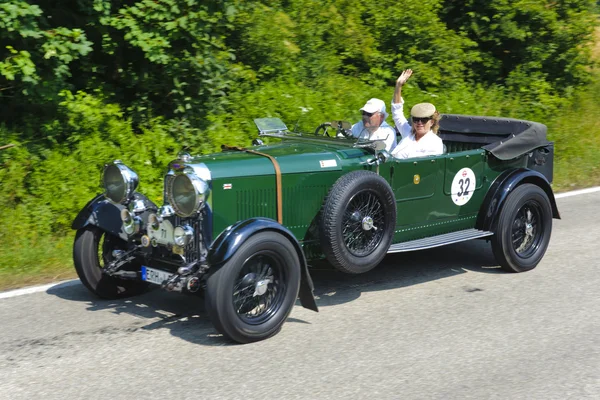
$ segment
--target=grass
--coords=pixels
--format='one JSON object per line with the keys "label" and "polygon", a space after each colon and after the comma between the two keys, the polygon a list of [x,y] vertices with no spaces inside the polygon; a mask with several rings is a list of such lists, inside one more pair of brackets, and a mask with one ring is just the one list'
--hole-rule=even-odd
{"label": "grass", "polygon": [[76,277],[72,262],[72,251],[73,235],[60,238],[39,237],[35,242],[31,239],[24,242],[15,237],[5,239],[0,247],[0,291],[14,289],[21,287],[71,279]]}
{"label": "grass", "polygon": [[600,99],[598,95],[600,91],[600,78],[585,91],[579,94],[575,102],[560,116],[548,123],[548,138],[555,142],[554,190],[558,192],[579,188],[600,185],[600,165],[597,161],[600,157]]}

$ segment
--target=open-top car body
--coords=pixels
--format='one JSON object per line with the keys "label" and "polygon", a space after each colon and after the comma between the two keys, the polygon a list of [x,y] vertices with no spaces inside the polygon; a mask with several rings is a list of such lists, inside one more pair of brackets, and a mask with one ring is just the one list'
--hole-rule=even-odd
{"label": "open-top car body", "polygon": [[259,138],[248,148],[223,146],[222,153],[194,156],[182,152],[170,163],[164,179],[164,204],[155,204],[137,190],[138,175],[118,160],[106,166],[103,173],[105,191],[89,202],[75,219],[74,264],[81,281],[94,293],[107,299],[140,294],[151,283],[173,291],[204,293],[206,309],[216,329],[234,341],[243,343],[264,339],[278,332],[298,297],[304,307],[317,311],[309,269],[311,260],[326,259],[337,269],[353,274],[366,272],[379,264],[387,253],[418,250],[479,238],[489,239],[498,264],[507,271],[520,272],[534,268],[542,259],[550,239],[553,218],[560,218],[551,187],[554,146],[546,138],[546,127],[538,123],[513,119],[443,115],[439,134],[444,143],[444,154],[412,159],[394,159],[380,142],[353,139],[348,124],[337,120],[320,125],[314,134],[291,133],[278,118],[258,119],[259,136],[280,139],[266,145]]}

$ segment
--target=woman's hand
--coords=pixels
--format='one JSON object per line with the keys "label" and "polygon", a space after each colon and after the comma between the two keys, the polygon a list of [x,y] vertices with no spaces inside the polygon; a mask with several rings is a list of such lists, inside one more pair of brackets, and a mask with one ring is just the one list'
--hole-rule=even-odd
{"label": "woman's hand", "polygon": [[412,69],[405,69],[398,78],[396,82],[396,86],[397,85],[403,86],[410,77],[412,74]]}

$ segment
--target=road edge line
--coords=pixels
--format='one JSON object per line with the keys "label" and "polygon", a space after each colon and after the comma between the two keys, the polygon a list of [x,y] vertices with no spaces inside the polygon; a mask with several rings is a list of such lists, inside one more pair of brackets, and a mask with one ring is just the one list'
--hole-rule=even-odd
{"label": "road edge line", "polygon": [[562,198],[574,196],[579,195],[592,193],[600,191],[600,187],[591,187],[593,188],[589,188],[578,190],[568,192],[560,193],[556,195],[555,194],[555,198]]}
{"label": "road edge line", "polygon": [[78,279],[56,282],[49,284],[28,287],[6,291],[0,293],[0,299],[10,298],[14,297],[46,291],[58,285],[62,285],[66,287],[73,286],[81,284]]}

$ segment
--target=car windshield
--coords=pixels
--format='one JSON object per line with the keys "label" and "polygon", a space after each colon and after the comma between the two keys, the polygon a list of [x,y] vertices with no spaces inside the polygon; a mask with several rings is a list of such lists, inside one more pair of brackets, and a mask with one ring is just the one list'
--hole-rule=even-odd
{"label": "car windshield", "polygon": [[372,140],[361,137],[353,137],[351,131],[352,124],[346,121],[336,120],[324,123],[319,126],[314,134],[315,138],[309,133],[290,132],[286,124],[280,118],[256,118],[254,121],[259,131],[260,135],[276,137],[282,138],[287,137],[301,137],[311,139],[320,139],[329,141],[334,140],[343,142],[354,147],[367,148],[377,150],[381,150],[385,149],[385,140]]}

